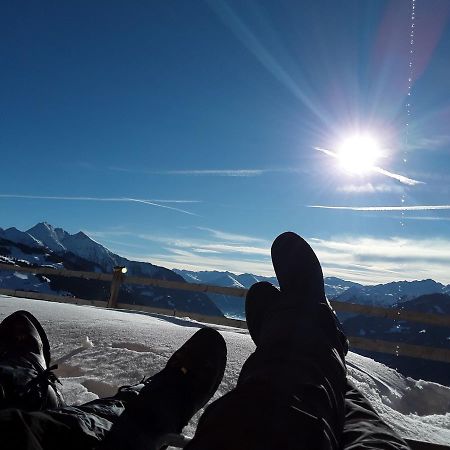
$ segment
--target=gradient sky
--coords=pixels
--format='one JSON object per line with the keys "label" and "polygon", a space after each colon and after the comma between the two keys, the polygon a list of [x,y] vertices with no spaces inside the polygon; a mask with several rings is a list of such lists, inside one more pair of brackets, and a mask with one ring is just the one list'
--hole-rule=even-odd
{"label": "gradient sky", "polygon": [[[446,0],[373,0],[256,1],[206,0],[144,2],[102,1],[18,1],[3,3],[0,18],[0,141],[1,157],[0,227],[26,229],[43,220],[72,232],[82,230],[117,254],[173,268],[232,270],[267,275],[272,273],[269,256],[270,243],[281,231],[294,230],[309,240],[324,265],[325,274],[370,284],[394,280],[431,278],[450,284],[450,2]],[[375,169],[366,174],[348,174],[331,155],[341,140],[358,130],[370,132],[381,142],[384,155]]]}

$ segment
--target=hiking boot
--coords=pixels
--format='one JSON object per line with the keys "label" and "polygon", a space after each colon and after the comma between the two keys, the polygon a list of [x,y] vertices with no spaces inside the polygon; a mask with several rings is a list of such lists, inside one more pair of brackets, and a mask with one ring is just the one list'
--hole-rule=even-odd
{"label": "hiking boot", "polygon": [[[205,405],[214,394],[222,379],[226,364],[226,345],[222,335],[212,328],[201,328],[179,349],[173,354],[162,371],[145,380],[141,384],[134,386],[128,386],[121,388],[118,395],[119,400],[124,394],[130,400],[125,402],[125,410],[108,434],[101,449],[156,449],[164,445],[164,436],[173,433],[179,433],[195,413]],[[133,397],[128,395],[130,390],[139,391],[138,395]]]}
{"label": "hiking boot", "polygon": [[325,333],[333,343],[338,338],[337,346],[340,354],[345,355],[348,350],[348,343],[338,320],[325,296],[323,275],[320,263],[314,251],[304,239],[292,232],[285,232],[276,238],[271,249],[272,262],[280,286],[279,290],[269,282],[260,282],[253,285],[249,290],[246,297],[246,319],[250,335],[257,346],[264,343],[279,344],[287,341],[291,342],[296,339],[305,341],[319,332]]}
{"label": "hiking boot", "polygon": [[283,293],[296,296],[299,303],[298,296],[301,295],[301,301],[302,305],[322,303],[326,302],[324,287],[323,275],[320,263],[315,253],[308,243],[298,235],[292,232],[285,232],[278,236],[273,243],[271,249],[271,255],[275,273],[279,282],[280,289]]}
{"label": "hiking boot", "polygon": [[52,371],[58,366],[50,366],[50,346],[46,333],[37,319],[27,311],[17,311],[4,319],[0,324],[0,409],[9,408],[17,408],[30,411],[34,411],[64,406],[62,395],[57,387],[59,381]]}

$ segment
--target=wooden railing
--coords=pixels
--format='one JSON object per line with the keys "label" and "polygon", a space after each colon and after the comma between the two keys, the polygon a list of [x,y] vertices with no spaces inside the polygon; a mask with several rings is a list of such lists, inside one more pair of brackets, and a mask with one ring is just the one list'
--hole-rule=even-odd
{"label": "wooden railing", "polygon": [[[180,311],[156,308],[142,305],[130,305],[117,302],[120,285],[123,283],[143,285],[187,291],[217,294],[245,298],[247,289],[216,286],[132,276],[126,276],[119,267],[111,274],[57,269],[50,267],[23,267],[0,263],[0,270],[5,270],[37,274],[70,277],[111,282],[111,288],[109,300],[88,300],[65,296],[59,296],[40,293],[5,289],[0,289],[0,294],[52,301],[81,304],[86,304],[103,307],[113,307],[188,317],[204,322],[246,328],[246,322],[240,320],[209,316],[185,311]],[[425,359],[450,363],[450,350],[443,348],[438,348],[350,336],[350,348]],[[437,326],[450,327],[450,316],[425,313],[413,311],[333,301],[331,303],[334,309],[339,312],[349,312],[387,318],[417,322]]]}

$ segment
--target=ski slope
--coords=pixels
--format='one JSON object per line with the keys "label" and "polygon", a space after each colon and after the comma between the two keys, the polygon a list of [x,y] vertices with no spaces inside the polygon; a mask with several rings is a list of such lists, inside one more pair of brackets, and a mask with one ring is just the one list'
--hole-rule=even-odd
{"label": "ski slope", "polygon": [[[25,309],[31,312],[40,320],[48,334],[52,350],[52,360],[60,363],[57,373],[63,384],[63,393],[68,403],[78,404],[103,396],[113,395],[120,385],[137,383],[142,377],[151,375],[162,369],[170,355],[180,346],[202,325],[191,320],[138,312],[114,310],[0,296],[0,319],[19,309]],[[378,412],[404,437],[449,445],[450,441],[450,388],[430,382],[412,380],[371,359],[350,352],[347,358],[349,376],[370,400]],[[214,398],[219,397],[233,388],[243,363],[255,347],[246,330],[222,326],[214,326],[224,336],[228,349],[228,360],[224,379]],[[193,435],[201,410],[184,430],[186,435]],[[86,336],[92,341],[93,346],[86,345]]]}

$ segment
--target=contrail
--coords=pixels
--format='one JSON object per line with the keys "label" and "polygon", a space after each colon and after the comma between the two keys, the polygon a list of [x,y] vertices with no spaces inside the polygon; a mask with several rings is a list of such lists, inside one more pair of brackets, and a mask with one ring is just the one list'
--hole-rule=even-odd
{"label": "contrail", "polygon": [[[136,173],[150,175],[163,175],[186,176],[207,176],[230,177],[255,177],[275,173],[302,173],[306,169],[289,167],[267,168],[241,169],[198,169],[176,170],[150,171],[146,170],[125,168],[111,166],[107,169],[114,171],[130,173]],[[183,201],[187,203],[190,201]]]}
{"label": "contrail", "polygon": [[[146,199],[141,199],[122,197],[113,198],[93,197],[81,197],[59,196],[45,196],[29,195],[7,194],[0,194],[0,198],[34,199],[49,200],[57,200],[80,201],[116,202],[142,203],[148,205],[171,210],[179,212],[190,215],[196,216],[197,214],[178,208],[168,206],[159,204],[163,202],[172,203],[177,203],[184,202],[181,200],[159,200],[159,203]],[[185,201],[190,203],[194,201]]]}
{"label": "contrail", "polygon": [[131,169],[118,167],[109,167],[109,170],[131,173],[140,173],[150,175],[181,175],[190,176],[188,175],[197,176],[213,176],[236,177],[250,177],[259,176],[271,171],[272,170],[260,169],[202,169],[180,170],[152,171]]}
{"label": "contrail", "polygon": [[[396,180],[403,184],[407,185],[412,186],[419,184],[425,184],[424,182],[410,178],[406,177],[402,175],[390,172],[377,166],[373,166],[370,170]],[[334,158],[339,158],[336,152],[326,149],[318,147],[314,147],[315,150],[323,153]]]}
{"label": "contrail", "polygon": [[307,205],[307,207],[312,208],[331,209],[340,210],[363,211],[417,211],[440,210],[450,210],[450,205],[429,205],[407,206],[375,206],[363,207],[341,206],[312,205]]}
{"label": "contrail", "polygon": [[409,185],[412,186],[419,184],[425,184],[425,182],[420,181],[409,178],[402,175],[393,173],[381,168],[375,166],[371,169],[376,172],[386,176],[397,180],[403,184]]}

